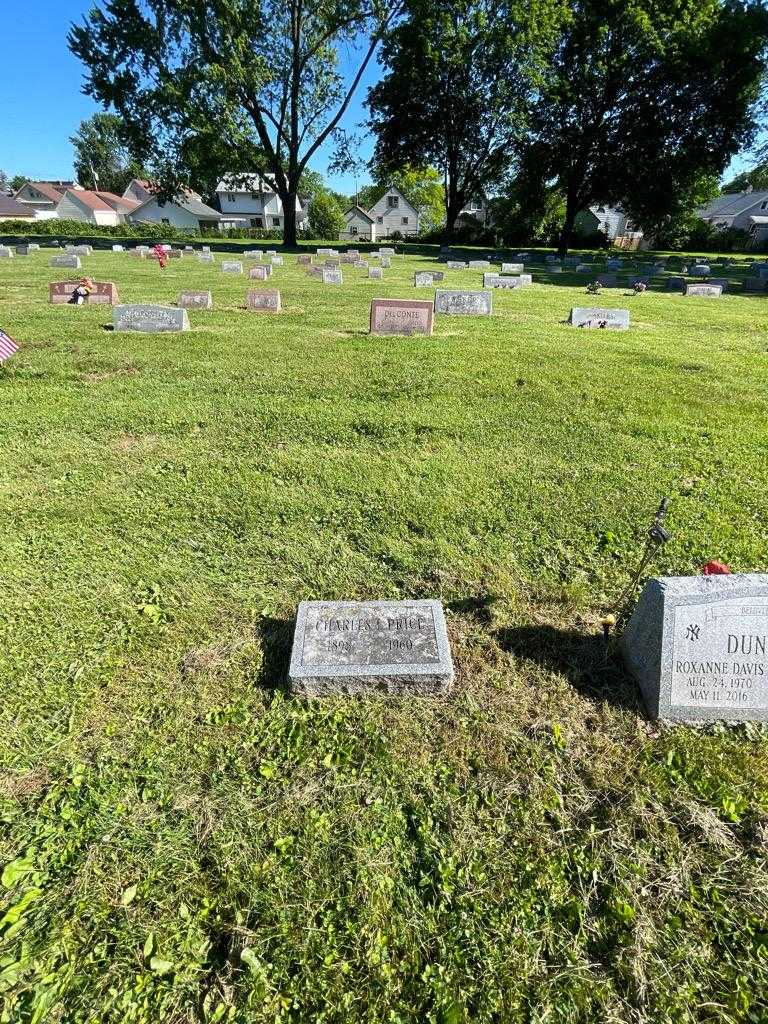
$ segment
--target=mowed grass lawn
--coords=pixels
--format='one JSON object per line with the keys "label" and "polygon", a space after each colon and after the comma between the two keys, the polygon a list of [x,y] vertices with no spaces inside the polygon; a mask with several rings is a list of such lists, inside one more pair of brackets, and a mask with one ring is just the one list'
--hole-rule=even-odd
{"label": "mowed grass lawn", "polygon": [[[742,572],[768,567],[768,298],[734,294],[715,300],[607,288],[598,302],[632,309],[629,332],[578,331],[563,324],[571,306],[592,304],[575,274],[494,296],[492,318],[438,317],[433,337],[379,338],[367,334],[372,296],[432,297],[432,290],[413,290],[413,270],[437,266],[429,258],[397,257],[381,283],[345,266],[343,288],[308,278],[290,254],[268,284],[283,292],[280,316],[244,311],[247,280],[187,257],[165,268],[112,252],[85,258],[83,272],[117,284],[122,301],[174,303],[182,288],[211,288],[216,309],[190,313],[191,332],[173,335],[110,332],[110,309],[48,306],[47,283],[69,277],[42,252],[0,263],[0,324],[23,348],[0,372],[0,681],[0,862],[0,1021],[132,1024],[322,1022],[385,1024],[767,1021],[768,1011],[768,741],[759,727],[666,730],[644,718],[633,683],[599,638],[598,617],[618,599],[640,555],[646,530],[663,494],[671,496],[670,541],[652,571],[685,575],[715,556]],[[458,678],[450,700],[299,700],[284,685],[295,608],[301,599],[437,597],[444,602]],[[446,272],[447,284],[481,288],[481,273]]]}

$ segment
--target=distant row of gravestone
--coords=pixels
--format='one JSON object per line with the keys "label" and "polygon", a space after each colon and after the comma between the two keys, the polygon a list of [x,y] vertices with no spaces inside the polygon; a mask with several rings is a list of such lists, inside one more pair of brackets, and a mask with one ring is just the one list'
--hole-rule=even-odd
{"label": "distant row of gravestone", "polygon": [[[620,641],[626,664],[637,681],[650,716],[675,721],[768,721],[768,574],[654,578],[646,586]],[[441,695],[452,691],[454,670],[443,607],[436,599],[407,601],[304,601],[298,607],[288,676],[292,692],[310,697],[343,694]]]}

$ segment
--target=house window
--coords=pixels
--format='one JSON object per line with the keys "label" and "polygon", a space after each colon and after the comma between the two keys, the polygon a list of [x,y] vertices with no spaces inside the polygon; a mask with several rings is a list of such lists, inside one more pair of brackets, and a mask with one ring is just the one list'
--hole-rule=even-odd
{"label": "house window", "polygon": [[233,204],[236,200],[236,198],[235,194],[229,193],[227,197],[229,202]]}
{"label": "house window", "polygon": [[280,218],[278,217],[273,217],[272,220],[272,226],[275,227],[280,227]]}
{"label": "house window", "polygon": [[764,211],[764,210],[768,209],[768,200],[761,202],[761,204],[760,209]]}
{"label": "house window", "polygon": [[387,198],[387,205],[388,209],[393,210],[398,208],[399,202],[399,197],[395,195],[388,195]]}
{"label": "house window", "polygon": [[378,224],[382,224],[384,223],[384,219],[383,216],[377,216],[377,222]]}
{"label": "house window", "polygon": [[408,225],[409,221],[409,217],[402,217],[401,221],[402,225]]}
{"label": "house window", "polygon": [[165,224],[170,226],[170,220],[167,218],[162,218],[161,221],[161,223]]}
{"label": "house window", "polygon": [[349,231],[350,235],[353,236],[357,236],[358,234],[358,230],[357,226],[353,225],[351,225]]}

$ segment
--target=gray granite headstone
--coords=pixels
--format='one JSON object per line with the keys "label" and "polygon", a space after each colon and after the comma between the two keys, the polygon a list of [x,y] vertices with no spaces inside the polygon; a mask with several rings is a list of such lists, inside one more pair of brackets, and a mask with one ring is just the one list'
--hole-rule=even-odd
{"label": "gray granite headstone", "polygon": [[689,271],[690,275],[707,276],[711,274],[711,269],[708,264],[696,263],[689,267]]}
{"label": "gray granite headstone", "polygon": [[184,291],[179,296],[177,304],[180,308],[189,309],[213,309],[212,293],[209,291]]}
{"label": "gray granite headstone", "polygon": [[383,279],[383,271],[381,267],[368,267],[368,277],[374,279]]}
{"label": "gray granite headstone", "polygon": [[14,258],[14,253],[10,248],[6,246],[0,246],[0,258]]}
{"label": "gray granite headstone", "polygon": [[15,251],[17,256],[28,256],[30,251],[28,245],[16,245]]}
{"label": "gray granite headstone", "polygon": [[502,263],[501,268],[501,274],[510,274],[514,275],[521,274],[524,270],[524,263]]}
{"label": "gray granite headstone", "polygon": [[604,329],[623,330],[628,329],[630,320],[629,310],[622,309],[588,308],[571,308],[569,323],[575,327],[591,329]]}
{"label": "gray granite headstone", "polygon": [[189,331],[189,319],[186,309],[146,304],[126,304],[113,307],[113,326],[116,331],[138,331],[148,333]]}
{"label": "gray granite headstone", "polygon": [[467,263],[462,261],[448,261],[446,264],[448,270],[462,270],[467,268]]}
{"label": "gray granite headstone", "polygon": [[414,287],[418,288],[429,287],[433,287],[435,279],[433,272],[421,271],[416,271],[414,274]]}
{"label": "gray granite headstone", "polygon": [[666,286],[666,290],[682,292],[684,290],[686,283],[684,278],[679,276],[672,276],[667,279]]}
{"label": "gray granite headstone", "polygon": [[715,285],[707,283],[687,283],[685,289],[685,296],[691,296],[713,298],[722,296],[722,287],[719,285]]}
{"label": "gray granite headstone", "polygon": [[243,274],[243,264],[239,261],[222,261],[221,266],[221,271],[224,273]]}
{"label": "gray granite headstone", "polygon": [[744,281],[744,292],[762,293],[765,294],[768,281],[760,278],[746,278]]}
{"label": "gray granite headstone", "polygon": [[729,283],[727,279],[721,278],[713,278],[708,279],[707,284],[711,286],[721,286],[721,292],[723,293],[727,292]]}
{"label": "gray granite headstone", "polygon": [[267,280],[272,273],[272,266],[268,264],[261,265],[257,265],[250,267],[248,275],[249,279],[263,280]]}
{"label": "gray granite headstone", "polygon": [[322,280],[324,284],[341,285],[343,284],[343,276],[340,267],[322,267]]}
{"label": "gray granite headstone", "polygon": [[639,684],[648,710],[653,717],[680,721],[747,720],[768,721],[768,574],[737,574],[689,577],[665,577],[648,581],[620,642],[627,665]]}
{"label": "gray granite headstone", "polygon": [[391,266],[391,257],[384,255],[380,255],[380,267],[383,269],[389,269]]}
{"label": "gray granite headstone", "polygon": [[521,288],[523,285],[520,275],[514,276],[505,276],[495,273],[483,273],[483,285],[485,288],[508,289]]}
{"label": "gray granite headstone", "polygon": [[436,289],[434,308],[436,314],[451,315],[492,315],[492,292],[488,290],[479,291]]}
{"label": "gray granite headstone", "polygon": [[214,263],[214,258],[213,254],[209,251],[203,251],[197,255],[200,262],[210,263]]}
{"label": "gray granite headstone", "polygon": [[489,270],[491,266],[490,261],[486,260],[471,260],[468,265],[469,269],[478,270]]}
{"label": "gray granite headstone", "polygon": [[261,290],[248,290],[246,300],[248,310],[255,312],[279,313],[281,310],[281,298],[280,291],[275,289],[265,289]]}
{"label": "gray granite headstone", "polygon": [[289,683],[294,693],[312,697],[336,694],[378,694],[424,696],[447,694],[452,688],[454,672],[442,605],[432,600],[408,601],[329,602],[309,601],[299,604],[289,671]]}
{"label": "gray granite headstone", "polygon": [[117,244],[112,246],[112,251],[115,252],[123,252],[125,248],[121,245]]}
{"label": "gray granite headstone", "polygon": [[600,284],[605,287],[613,287],[617,286],[617,275],[614,273],[601,273],[597,279]]}
{"label": "gray granite headstone", "polygon": [[55,256],[50,259],[50,267],[65,267],[75,269],[81,269],[81,261],[79,257],[75,255],[69,254],[67,255]]}

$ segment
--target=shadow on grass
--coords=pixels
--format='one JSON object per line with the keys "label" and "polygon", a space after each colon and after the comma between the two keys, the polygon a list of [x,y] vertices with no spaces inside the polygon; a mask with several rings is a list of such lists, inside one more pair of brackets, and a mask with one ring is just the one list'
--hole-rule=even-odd
{"label": "shadow on grass", "polygon": [[288,692],[288,671],[294,626],[294,621],[264,616],[256,627],[262,651],[262,662],[255,679],[256,685],[266,690],[274,692]]}
{"label": "shadow on grass", "polygon": [[505,627],[495,632],[496,640],[503,649],[522,662],[532,662],[548,671],[563,674],[580,694],[596,704],[608,703],[614,707],[644,716],[645,712],[634,683],[613,651],[607,651],[602,635],[582,633],[572,629],[563,629],[548,625]]}

